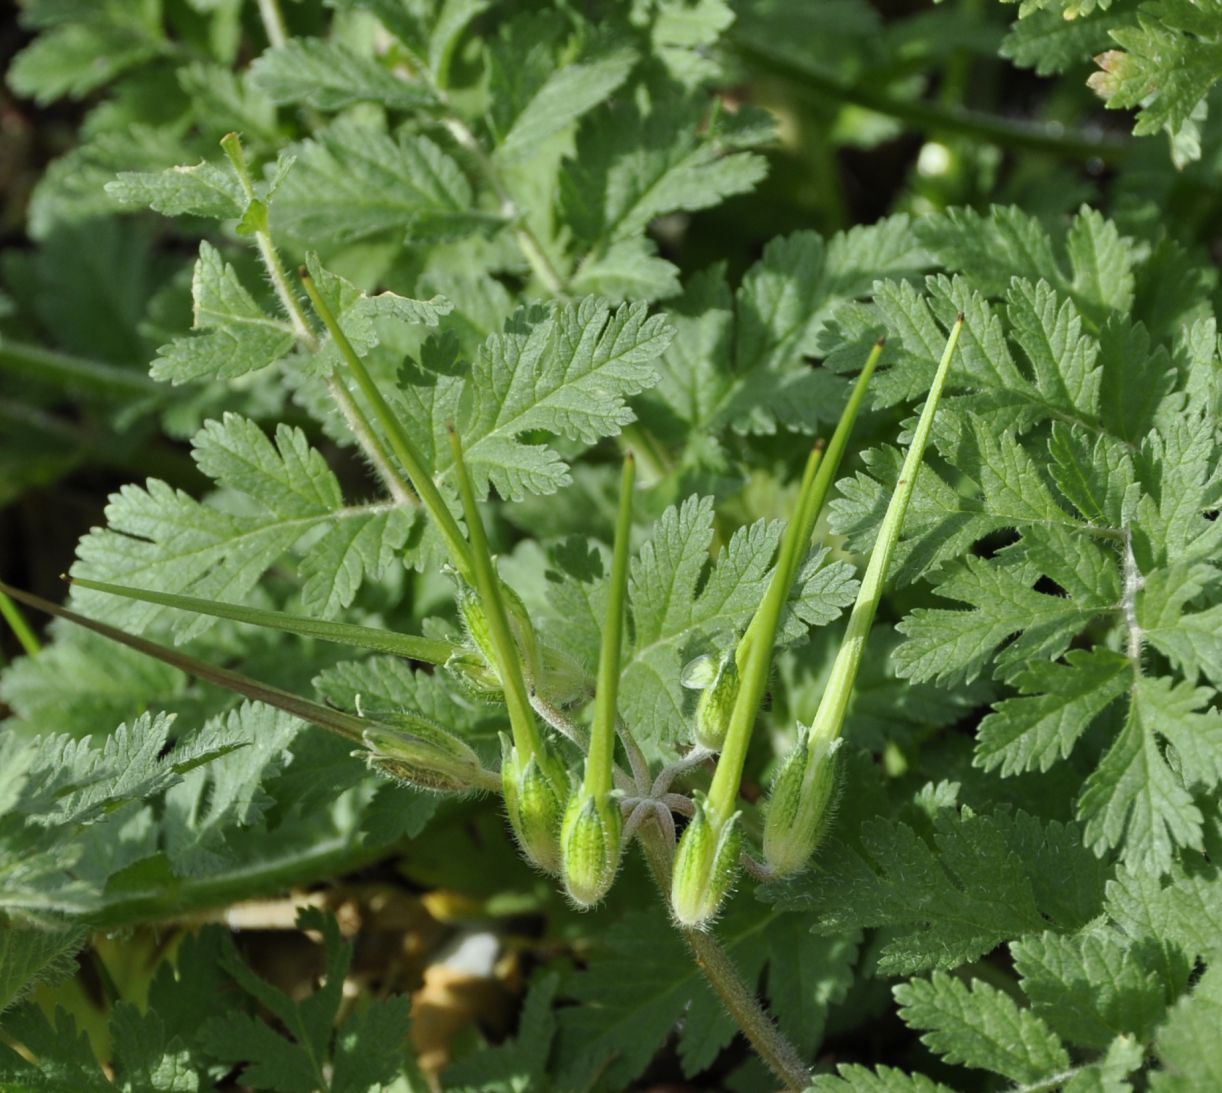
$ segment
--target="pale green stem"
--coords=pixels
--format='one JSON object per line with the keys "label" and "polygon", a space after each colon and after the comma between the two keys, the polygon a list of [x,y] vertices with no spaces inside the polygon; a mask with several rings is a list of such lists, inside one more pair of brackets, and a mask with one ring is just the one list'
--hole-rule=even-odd
{"label": "pale green stem", "polygon": [[500,578],[496,571],[457,430],[450,426],[449,432],[458,486],[470,537],[470,562],[474,586],[481,601],[497,661],[497,669],[505,696],[514,743],[524,765],[543,745],[530,703],[517,644],[513,638],[500,589]]}
{"label": "pale green stem", "polygon": [[[795,518],[787,527],[780,546],[777,563],[766,594],[749,628],[745,662],[741,667],[741,682],[708,795],[708,814],[715,827],[725,823],[734,812],[739,787],[754,724],[767,683],[775,637],[783,609],[789,595],[800,526]],[[803,491],[797,500],[800,514],[804,494],[810,487],[822,456],[822,450],[817,447],[811,453],[803,478]]]}
{"label": "pale green stem", "polygon": [[[812,751],[833,741],[840,733],[863,655],[866,640],[879,604],[891,561],[910,500],[964,321],[961,314],[952,327],[941,359],[878,534],[846,630],[808,737],[808,746]],[[813,771],[818,764],[810,763]]]}
{"label": "pale green stem", "polygon": [[[362,413],[347,389],[335,376],[329,376],[326,381],[329,391],[357,442],[395,500],[402,504],[410,504],[415,500],[411,489],[398,472],[372,426]],[[256,245],[269,279],[298,341],[310,351],[318,351],[318,340],[292,287],[267,227],[258,227],[253,233]],[[248,202],[252,204],[259,201],[241,143],[236,133],[229,133],[219,143],[232,164]]]}
{"label": "pale green stem", "polygon": [[279,47],[284,45],[287,39],[287,32],[279,6],[278,0],[258,0],[258,7],[260,18],[270,45],[274,47]]}
{"label": "pale green stem", "polygon": [[470,550],[458,524],[445,502],[424,463],[422,456],[385,399],[345,334],[329,305],[322,296],[308,272],[303,269],[300,273],[305,289],[316,312],[326,327],[360,389],[372,407],[396,457],[400,460],[418,494],[447,544],[453,563],[463,577],[470,580],[471,572]]}
{"label": "pale green stem", "polygon": [[0,615],[7,623],[27,655],[36,657],[42,650],[41,643],[18,607],[4,591],[0,588]]}
{"label": "pale green stem", "polygon": [[628,566],[635,470],[635,460],[630,452],[624,462],[621,481],[620,501],[615,533],[607,610],[602,636],[590,746],[585,768],[584,789],[589,794],[605,795],[612,789],[616,730],[616,717]]}
{"label": "pale green stem", "polygon": [[449,642],[358,625],[297,616],[282,612],[259,609],[202,598],[142,589],[79,578],[69,578],[72,584],[101,592],[205,615],[296,634],[374,652],[386,653],[432,664],[444,664],[460,648]]}

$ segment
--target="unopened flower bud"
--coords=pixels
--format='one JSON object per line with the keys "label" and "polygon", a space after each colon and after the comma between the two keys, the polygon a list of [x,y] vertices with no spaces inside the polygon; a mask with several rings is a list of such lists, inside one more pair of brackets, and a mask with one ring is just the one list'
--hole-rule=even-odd
{"label": "unopened flower bud", "polygon": [[839,782],[838,752],[843,740],[821,741],[810,747],[804,728],[796,747],[787,758],[774,780],[766,816],[763,843],[764,860],[777,875],[784,876],[799,872],[812,857],[824,834],[834,809],[834,801]]}
{"label": "unopened flower bud", "polygon": [[508,738],[502,735],[502,787],[509,821],[522,851],[531,863],[551,874],[559,874],[561,867],[560,836],[561,825],[570,791],[569,776],[563,765],[542,750],[537,751],[524,763]]}
{"label": "unopened flower bud", "polygon": [[398,781],[413,787],[440,792],[465,792],[475,789],[486,789],[495,784],[492,773],[485,770],[476,752],[456,736],[421,718],[407,715],[394,715],[389,718],[401,726],[401,730],[375,724],[364,731],[365,753],[370,765]]}
{"label": "unopened flower bud", "polygon": [[447,660],[445,666],[455,680],[473,698],[479,701],[487,701],[502,694],[501,684],[496,672],[489,664],[482,652],[466,650],[451,655]]}
{"label": "unopened flower bud", "polygon": [[742,837],[738,811],[722,822],[715,813],[710,813],[703,798],[697,794],[695,814],[680,838],[675,858],[671,894],[672,913],[681,925],[701,930],[711,924],[738,874]]}
{"label": "unopened flower bud", "polygon": [[698,701],[695,714],[694,737],[698,744],[712,751],[720,751],[724,743],[729,726],[731,715],[740,690],[740,676],[735,656],[731,653],[723,657],[718,664],[716,675],[711,684],[703,690]]}
{"label": "unopened flower bud", "polygon": [[619,867],[621,856],[622,817],[618,803],[611,795],[581,792],[571,798],[565,813],[561,836],[563,875],[567,892],[574,903],[583,908],[593,906],[602,900],[611,887]]}

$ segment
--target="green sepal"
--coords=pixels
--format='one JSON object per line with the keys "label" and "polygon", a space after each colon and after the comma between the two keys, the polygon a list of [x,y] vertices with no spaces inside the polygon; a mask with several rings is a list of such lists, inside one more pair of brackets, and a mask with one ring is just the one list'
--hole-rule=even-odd
{"label": "green sepal", "polygon": [[740,854],[742,846],[741,813],[736,811],[723,821],[707,807],[705,797],[697,792],[695,796],[695,814],[679,840],[672,874],[671,901],[672,914],[681,926],[696,929],[707,929],[713,922],[738,875]]}
{"label": "green sepal", "polygon": [[[525,604],[515,590],[501,581],[500,591],[514,640],[522,655],[524,668],[528,679],[534,680],[539,676],[541,659],[532,621]],[[459,587],[458,600],[467,633],[490,667],[497,663],[495,647],[485,611],[475,590],[466,585]]]}
{"label": "green sepal", "polygon": [[571,790],[571,782],[566,768],[541,745],[524,763],[509,737],[502,734],[502,787],[508,819],[522,852],[531,863],[549,874],[558,875],[561,871],[560,833],[566,806]]}
{"label": "green sepal", "polygon": [[716,675],[711,684],[702,691],[697,703],[694,722],[694,740],[700,745],[712,751],[720,751],[729,728],[731,715],[740,690],[741,679],[735,655],[731,654],[722,657],[718,663]]}
{"label": "green sepal", "polygon": [[567,893],[576,906],[587,908],[600,902],[611,888],[619,868],[622,852],[622,813],[612,793],[588,793],[583,791],[572,797],[565,812],[561,833],[563,877]]}
{"label": "green sepal", "polygon": [[503,692],[496,671],[488,662],[483,653],[475,650],[467,650],[455,654],[446,661],[445,668],[469,696],[478,701],[500,704]]}
{"label": "green sepal", "polygon": [[812,857],[824,835],[833,814],[840,781],[840,766],[838,755],[843,740],[819,741],[812,746],[808,744],[808,731],[803,727],[797,745],[787,758],[774,779],[766,815],[763,842],[764,859],[771,870],[780,877],[799,872]]}
{"label": "green sepal", "polygon": [[390,714],[381,719],[394,727],[383,724],[369,728],[364,733],[365,754],[370,766],[400,782],[415,788],[445,793],[461,793],[479,790],[498,790],[500,785],[499,777],[484,768],[478,754],[463,741],[434,723],[411,714]]}

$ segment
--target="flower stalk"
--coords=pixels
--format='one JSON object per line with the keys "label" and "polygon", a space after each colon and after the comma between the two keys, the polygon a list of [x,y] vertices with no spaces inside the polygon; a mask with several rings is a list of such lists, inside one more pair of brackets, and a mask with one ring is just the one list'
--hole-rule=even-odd
{"label": "flower stalk", "polygon": [[6,622],[24,651],[29,656],[36,656],[41,652],[42,646],[40,641],[16,604],[4,591],[0,590],[0,615]]}
{"label": "flower stalk", "polygon": [[180,651],[123,631],[36,596],[0,583],[0,592],[45,613],[69,621],[205,681],[254,701],[259,701],[337,734],[354,743],[364,745],[366,730],[378,727],[375,722],[322,705],[228,669],[210,664]]}
{"label": "flower stalk", "polygon": [[332,338],[350,373],[371,407],[394,454],[406,471],[416,492],[446,544],[455,567],[469,584],[472,579],[472,561],[470,549],[456,520],[446,504],[431,475],[419,450],[387,402],[344,332],[331,307],[323,296],[308,269],[302,267],[299,272],[304,288],[313,308]]}

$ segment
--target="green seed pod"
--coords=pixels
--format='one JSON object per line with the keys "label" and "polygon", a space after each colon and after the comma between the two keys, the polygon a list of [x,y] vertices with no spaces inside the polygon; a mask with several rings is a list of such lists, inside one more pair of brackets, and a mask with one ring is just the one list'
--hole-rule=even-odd
{"label": "green seed pod", "polygon": [[572,796],[565,813],[561,835],[561,844],[564,882],[569,896],[578,907],[587,908],[599,903],[610,889],[619,867],[621,855],[622,816],[618,803],[610,794],[583,793]]}
{"label": "green seed pod", "polygon": [[716,815],[707,811],[705,799],[698,794],[695,801],[696,811],[679,841],[672,876],[671,903],[673,916],[682,926],[703,930],[712,923],[738,875],[742,836],[739,820],[741,813],[735,812],[725,821],[718,824]]}
{"label": "green seed pod", "polygon": [[560,829],[571,787],[568,774],[563,765],[540,749],[523,764],[517,750],[506,736],[502,735],[502,788],[509,822],[521,849],[529,861],[544,871],[554,875],[561,872]]}
{"label": "green seed pod", "polygon": [[721,658],[718,664],[716,675],[711,684],[702,691],[696,707],[694,730],[694,737],[698,744],[713,751],[720,751],[724,743],[729,726],[731,714],[740,690],[740,676],[735,656],[731,653]]}
{"label": "green seed pod", "polygon": [[797,745],[788,757],[774,780],[766,816],[763,843],[764,859],[777,875],[786,876],[800,871],[812,857],[824,834],[834,810],[834,803],[839,781],[838,753],[843,739],[838,738],[830,743],[821,741],[812,748],[808,743],[807,730],[803,729]]}
{"label": "green seed pod", "polygon": [[[540,667],[540,657],[532,623],[527,609],[517,592],[502,582],[500,590],[514,641],[522,653],[528,680],[537,678]],[[458,601],[467,633],[488,665],[497,665],[497,655],[483,606],[476,592],[462,584],[458,594]]]}
{"label": "green seed pod", "polygon": [[487,789],[496,777],[483,768],[479,756],[463,741],[431,722],[410,715],[394,715],[388,719],[402,726],[402,731],[379,725],[372,725],[364,731],[365,754],[371,766],[393,778],[412,787],[441,792],[466,792],[477,789]]}

